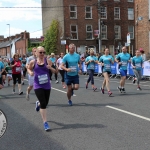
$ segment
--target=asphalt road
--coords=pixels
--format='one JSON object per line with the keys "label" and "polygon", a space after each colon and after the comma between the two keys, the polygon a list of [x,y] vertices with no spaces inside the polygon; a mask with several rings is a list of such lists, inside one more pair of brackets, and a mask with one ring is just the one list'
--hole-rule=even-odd
{"label": "asphalt road", "polygon": [[[103,95],[100,92],[99,88],[103,79],[102,77],[95,77],[95,84],[98,88],[97,92],[93,92],[90,85],[86,91],[85,84],[87,76],[80,76],[80,89],[74,93],[77,95],[72,97],[73,103],[72,107],[68,106],[67,103],[66,90],[62,89],[61,84],[56,84],[52,80],[52,90],[49,105],[47,109],[48,121],[52,131],[50,132],[45,132],[40,114],[35,111],[35,105],[36,97],[33,90],[31,93],[30,101],[26,101],[25,94],[21,96],[17,94],[14,95],[11,93],[12,87],[5,86],[0,92],[0,109],[7,115],[8,126],[5,134],[0,139],[0,150],[72,150],[150,150],[150,81],[142,81],[142,91],[137,91],[136,86],[131,83],[131,81],[127,81],[126,88],[126,94],[120,94],[117,89],[119,79],[111,79],[110,86],[113,93],[113,97],[108,97],[107,93]],[[24,94],[27,87],[27,80],[23,86]]]}

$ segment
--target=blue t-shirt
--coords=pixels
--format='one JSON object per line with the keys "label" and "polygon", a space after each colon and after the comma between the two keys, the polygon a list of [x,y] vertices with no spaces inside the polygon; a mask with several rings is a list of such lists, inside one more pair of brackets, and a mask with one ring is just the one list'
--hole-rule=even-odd
{"label": "blue t-shirt", "polygon": [[114,58],[110,55],[106,55],[108,56],[104,55],[99,58],[99,62],[105,63],[104,64],[103,68],[102,66],[102,71],[105,72],[107,72],[105,71],[111,72],[111,63],[110,58],[113,62],[114,60]]}
{"label": "blue t-shirt", "polygon": [[[98,60],[97,57],[93,56],[88,56],[85,61],[86,62],[90,61],[91,60],[97,61]],[[95,62],[90,62],[89,64],[88,62],[87,69],[93,69],[94,71],[95,67]]]}
{"label": "blue t-shirt", "polygon": [[56,62],[56,58],[55,57],[51,57],[50,59],[52,62],[54,66]]}
{"label": "blue t-shirt", "polygon": [[128,62],[130,59],[130,54],[126,53],[119,53],[116,57],[117,60],[119,60],[119,62],[123,63],[118,67],[123,70],[127,70]]}
{"label": "blue t-shirt", "polygon": [[[4,70],[4,65],[1,61],[0,64],[0,72],[1,72],[3,68]],[[1,78],[1,73],[0,76]]]}
{"label": "blue t-shirt", "polygon": [[143,60],[141,56],[137,57],[138,56],[134,56],[132,59],[132,62],[133,66],[137,67],[134,69],[138,70],[141,70],[142,68]]}
{"label": "blue t-shirt", "polygon": [[62,62],[65,64],[66,64],[66,68],[70,68],[71,70],[71,72],[67,72],[67,75],[71,76],[75,76],[78,75],[78,63],[80,62],[80,58],[79,54],[76,53],[72,54],[69,53],[65,55]]}

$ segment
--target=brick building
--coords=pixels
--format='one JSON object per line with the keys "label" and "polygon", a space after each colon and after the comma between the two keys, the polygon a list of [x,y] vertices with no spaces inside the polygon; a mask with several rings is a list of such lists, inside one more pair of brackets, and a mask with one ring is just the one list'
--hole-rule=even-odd
{"label": "brick building", "polygon": [[[27,51],[28,45],[29,36],[30,36],[28,32],[24,31],[26,32],[22,32],[19,34],[14,35],[16,36],[12,36],[9,38],[10,37],[4,38],[4,37],[0,39],[0,56],[5,56],[9,57],[15,53],[19,53],[20,55],[27,54],[28,50]],[[10,55],[10,51],[11,49],[11,53]]]}
{"label": "brick building", "polygon": [[135,0],[135,33],[136,45],[136,49],[143,48],[146,54],[149,53],[150,53],[150,0]]}
{"label": "brick building", "polygon": [[[114,56],[115,51],[118,52],[125,44],[127,40],[127,33],[130,32],[131,40],[130,48],[132,53],[133,53],[135,43],[134,38],[134,23],[135,25],[134,16],[134,4],[133,0],[64,0],[56,1],[42,0],[42,13],[43,33],[46,33],[46,27],[50,22],[51,20],[56,18],[60,21],[62,25],[63,33],[62,39],[66,40],[66,49],[68,44],[73,43],[76,45],[76,50],[82,53],[88,48],[92,47],[98,52],[102,52],[104,47],[108,47]],[[45,7],[51,6],[47,12],[46,10],[49,8],[44,8]]]}

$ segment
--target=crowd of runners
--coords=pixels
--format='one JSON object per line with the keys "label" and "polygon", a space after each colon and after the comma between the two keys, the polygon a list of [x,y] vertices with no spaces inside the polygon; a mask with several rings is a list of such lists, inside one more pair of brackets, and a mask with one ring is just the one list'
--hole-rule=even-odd
{"label": "crowd of runners", "polygon": [[[51,53],[51,57],[46,56],[46,52],[44,48],[40,46],[32,49],[32,56],[27,58],[24,56],[21,58],[18,53],[14,54],[13,59],[9,60],[5,58],[4,59],[0,58],[0,68],[1,72],[0,77],[0,88],[1,90],[6,83],[6,78],[9,87],[11,84],[11,79],[13,83],[12,90],[13,95],[16,91],[16,84],[18,84],[18,91],[19,95],[23,95],[22,86],[24,84],[24,80],[26,76],[26,73],[28,73],[28,86],[26,92],[26,100],[30,100],[30,93],[33,87],[36,96],[38,100],[36,103],[35,109],[38,113],[39,110],[44,124],[44,129],[47,131],[51,129],[47,122],[46,108],[48,104],[51,90],[51,86],[52,74],[54,74],[55,78],[55,84],[59,83],[58,78],[58,73],[60,73],[61,77],[62,88],[67,88],[68,105],[71,106],[73,105],[71,97],[73,96],[75,90],[79,90],[79,74],[82,74],[82,61],[80,55],[75,52],[75,46],[73,43],[69,45],[69,51],[65,56],[62,52],[59,58],[56,58],[54,53]],[[136,50],[136,55],[131,59],[130,53],[127,53],[127,48],[122,46],[122,52],[118,54],[115,58],[111,56],[108,48],[104,48],[104,53],[101,57],[97,58],[94,53],[94,51],[91,47],[90,51],[89,56],[86,57],[84,61],[87,66],[87,70],[89,76],[85,84],[85,88],[87,89],[90,82],[92,87],[93,91],[97,91],[97,87],[94,84],[94,74],[95,64],[101,65],[103,74],[104,80],[100,88],[102,94],[106,93],[105,92],[105,85],[109,96],[113,95],[110,89],[109,75],[111,74],[111,64],[117,61],[121,77],[119,86],[117,88],[120,93],[125,93],[125,83],[127,75],[127,67],[129,62],[131,62],[134,71],[135,77],[133,82],[135,83],[137,80],[137,90],[142,90],[140,86],[141,75],[141,71],[143,67],[143,59],[141,56],[140,50]]]}

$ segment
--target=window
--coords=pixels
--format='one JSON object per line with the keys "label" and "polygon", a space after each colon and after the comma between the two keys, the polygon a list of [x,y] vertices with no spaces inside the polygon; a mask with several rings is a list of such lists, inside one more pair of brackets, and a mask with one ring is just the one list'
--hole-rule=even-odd
{"label": "window", "polygon": [[115,7],[114,10],[114,19],[120,19],[120,7]]}
{"label": "window", "polygon": [[130,38],[133,39],[134,39],[134,26],[130,25],[132,26],[128,26],[128,31],[130,34]]}
{"label": "window", "polygon": [[117,25],[117,26],[114,27],[115,35],[115,39],[121,39],[121,27]]}
{"label": "window", "polygon": [[85,18],[88,19],[92,19],[92,7],[90,6],[86,6],[85,9]]}
{"label": "window", "polygon": [[78,38],[78,32],[77,25],[71,25],[71,39],[77,40]]}
{"label": "window", "polygon": [[114,56],[114,45],[109,45],[109,50],[111,55]]}
{"label": "window", "polygon": [[107,19],[107,8],[105,7],[101,7],[101,19]]}
{"label": "window", "polygon": [[93,30],[92,25],[86,25],[86,39],[93,39]]}
{"label": "window", "polygon": [[113,0],[116,1],[121,1],[119,0]]}
{"label": "window", "polygon": [[77,7],[75,6],[70,6],[70,18],[72,19],[76,19],[77,17]]}
{"label": "window", "polygon": [[134,9],[132,8],[128,8],[128,20],[134,20]]}
{"label": "window", "polygon": [[128,0],[128,2],[133,2],[135,0]]}
{"label": "window", "polygon": [[105,25],[101,26],[101,39],[107,39],[107,27],[108,26]]}

